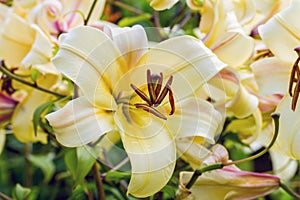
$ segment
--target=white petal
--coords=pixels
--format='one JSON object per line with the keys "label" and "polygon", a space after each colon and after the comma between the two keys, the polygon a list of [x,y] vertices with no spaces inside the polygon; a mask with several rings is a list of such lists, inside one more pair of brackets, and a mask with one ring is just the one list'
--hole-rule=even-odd
{"label": "white petal", "polygon": [[251,68],[254,74],[256,82],[257,82],[259,87],[259,91],[262,95],[275,94],[285,94],[288,90],[288,88],[290,72],[292,65],[290,65],[281,61],[274,57],[270,57],[272,58],[265,58],[261,60],[259,60],[251,64]]}
{"label": "white petal", "polygon": [[297,59],[297,55],[293,50],[299,45],[300,41],[300,25],[298,20],[300,17],[299,9],[300,11],[300,1],[292,1],[289,7],[285,9],[276,15],[270,20],[265,24],[259,27],[259,33],[265,43],[277,57],[281,60],[285,62],[292,63]]}
{"label": "white petal", "polygon": [[49,38],[47,38],[47,37],[38,26],[32,26],[32,27],[36,32],[35,40],[30,50],[26,56],[22,61],[22,65],[27,68],[33,65],[38,64],[44,64],[50,62],[50,58],[52,57],[52,53],[53,49],[52,44]]}
{"label": "white petal", "polygon": [[57,68],[77,84],[82,90],[85,96],[94,104],[100,107],[108,109],[113,109],[117,107],[111,92],[114,87],[114,85],[127,68],[125,61],[121,56],[120,52],[108,36],[106,36],[103,32],[91,27],[79,27],[66,34],[62,35],[60,38],[60,50],[54,58],[53,61]]}
{"label": "white petal", "polygon": [[150,68],[154,72],[159,74],[161,71],[166,79],[172,75],[174,79],[172,86],[173,93],[177,96],[178,99],[181,99],[193,93],[197,89],[205,83],[222,69],[227,66],[219,60],[201,41],[189,36],[181,36],[179,37],[175,37],[160,43],[154,47],[150,49],[145,62],[146,66]]}
{"label": "white petal", "polygon": [[112,114],[96,108],[84,97],[80,97],[73,100],[66,104],[64,107],[57,111],[46,115],[46,117],[50,124],[54,129],[58,141],[65,146],[71,147],[80,146],[88,143],[98,138],[113,129],[113,119]]}
{"label": "white petal", "polygon": [[278,146],[280,151],[291,158],[299,160],[300,158],[300,146],[298,142],[300,139],[300,101],[298,101],[295,112],[291,110],[291,99],[292,98],[287,95],[286,95],[277,107],[276,112],[280,112],[279,125],[279,134],[276,143]]}
{"label": "white petal", "polygon": [[144,29],[139,25],[136,25],[131,28],[113,28],[111,29],[112,33],[113,42],[117,45],[119,50],[120,50],[123,57],[124,57],[130,68],[134,67],[137,62],[143,54],[147,51],[148,45],[148,41],[146,33]]}
{"label": "white petal", "polygon": [[1,154],[4,148],[5,144],[6,137],[5,132],[5,130],[4,129],[0,129],[0,154]]}
{"label": "white petal", "polygon": [[161,190],[167,183],[171,177],[175,166],[176,158],[176,151],[174,139],[164,123],[164,121],[157,117],[142,110],[130,109],[125,105],[119,108],[115,116],[115,119],[121,131],[121,138],[125,149],[130,159],[132,170],[132,174],[128,189],[128,193],[138,197],[147,197]]}
{"label": "white petal", "polygon": [[215,143],[214,139],[215,135],[219,134],[221,121],[223,121],[222,116],[210,103],[204,100],[193,98],[189,98],[176,103],[176,109],[174,114],[168,117],[166,123],[173,135],[178,138],[188,137],[199,136],[203,138],[210,143]]}
{"label": "white petal", "polygon": [[159,11],[167,9],[169,9],[179,1],[177,0],[151,0],[150,2],[150,6],[154,8],[154,9]]}

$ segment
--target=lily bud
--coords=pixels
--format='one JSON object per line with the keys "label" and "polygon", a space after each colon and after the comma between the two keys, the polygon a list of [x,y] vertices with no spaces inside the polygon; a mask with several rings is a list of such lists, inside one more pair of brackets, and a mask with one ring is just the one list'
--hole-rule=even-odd
{"label": "lily bud", "polygon": [[177,194],[178,199],[199,199],[203,200],[220,199],[252,199],[267,195],[279,188],[280,179],[273,175],[257,173],[253,172],[241,171],[237,167],[233,166],[229,166],[222,169],[204,173],[203,175],[198,178],[192,187],[188,190],[185,186],[192,176],[193,172],[180,172],[180,183],[178,195]]}

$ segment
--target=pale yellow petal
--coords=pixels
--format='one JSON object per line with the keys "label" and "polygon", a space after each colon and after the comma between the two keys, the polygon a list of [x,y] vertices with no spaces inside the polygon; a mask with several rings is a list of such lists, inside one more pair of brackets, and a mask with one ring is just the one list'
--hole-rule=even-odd
{"label": "pale yellow petal", "polygon": [[176,163],[176,151],[174,138],[172,134],[170,133],[163,120],[142,110],[129,109],[127,105],[120,106],[115,116],[115,119],[121,132],[121,138],[125,149],[130,159],[132,170],[132,174],[130,182],[128,186],[128,193],[136,197],[147,197],[154,194],[162,189],[167,183],[171,177]]}
{"label": "pale yellow petal", "polygon": [[33,65],[38,64],[44,64],[50,62],[50,58],[52,57],[53,45],[50,40],[42,31],[38,26],[32,26],[32,27],[36,32],[35,40],[30,50],[26,56],[22,61],[22,65],[27,68]]}
{"label": "pale yellow petal", "polygon": [[294,48],[298,47],[300,42],[300,25],[298,20],[300,16],[299,10],[300,8],[300,1],[296,0],[291,2],[290,6],[282,11],[276,15],[265,24],[259,27],[259,33],[262,38],[264,42],[279,59],[285,62],[292,63],[296,60],[297,56],[298,55],[294,52]]}
{"label": "pale yellow petal", "polygon": [[191,137],[199,136],[203,138],[208,142],[213,144],[215,141],[214,139],[215,135],[219,134],[220,130],[220,125],[223,121],[222,116],[213,106],[213,105],[208,102],[204,100],[193,98],[189,98],[176,103],[176,109],[174,114],[168,117],[166,123],[169,128],[171,132],[176,138]]}
{"label": "pale yellow petal", "polygon": [[291,97],[287,95],[282,99],[282,100],[277,107],[276,112],[280,112],[279,125],[279,134],[276,143],[278,146],[280,151],[284,154],[293,159],[299,160],[300,158],[300,146],[298,142],[300,139],[300,121],[297,119],[300,119],[300,101],[298,101],[295,112],[291,110]]}
{"label": "pale yellow petal", "polygon": [[21,62],[30,50],[35,38],[35,30],[23,19],[15,14],[11,14],[7,19],[4,24],[1,32],[0,39],[0,58],[5,60],[9,65],[19,66]]}
{"label": "pale yellow petal", "polygon": [[127,66],[120,52],[107,35],[103,32],[97,29],[90,27],[79,27],[60,37],[60,50],[54,58],[53,61],[57,68],[64,74],[76,83],[82,90],[85,96],[94,104],[102,108],[108,109],[112,109],[116,108],[116,103],[112,95],[112,91],[116,82],[127,69]]}
{"label": "pale yellow petal", "polygon": [[159,10],[159,11],[167,9],[169,9],[179,1],[177,0],[151,0],[150,2],[150,6],[154,8],[155,10]]}
{"label": "pale yellow petal", "polygon": [[193,169],[198,169],[202,163],[211,153],[207,148],[200,144],[194,141],[193,138],[177,138],[176,141],[177,153],[180,155],[178,156],[187,162],[188,162]]}
{"label": "pale yellow petal", "polygon": [[96,108],[84,97],[80,97],[71,101],[62,108],[50,114],[46,115],[46,118],[54,129],[57,139],[62,145],[70,147],[80,146],[86,144],[95,140],[113,129],[113,118],[112,114]]}
{"label": "pale yellow petal", "polygon": [[146,67],[148,67],[154,72],[158,74],[162,71],[165,78],[166,79],[172,75],[174,80],[172,84],[172,89],[177,98],[181,99],[193,93],[193,92],[204,84],[226,66],[226,64],[222,63],[201,41],[189,36],[181,36],[179,37],[175,37],[160,43],[154,47],[150,49],[149,53],[145,59],[145,63]]}
{"label": "pale yellow petal", "polygon": [[131,28],[126,27],[124,28],[111,28],[113,41],[116,44],[122,55],[125,59],[129,67],[129,68],[133,68],[137,62],[146,51],[147,51],[148,47],[148,41],[146,33],[142,26],[138,25],[136,25]]}
{"label": "pale yellow petal", "polygon": [[[43,131],[38,131],[37,137],[36,135],[35,137],[32,119],[35,111],[39,106],[49,101],[53,98],[53,95],[28,87],[28,93],[26,97],[18,104],[14,111],[11,122],[12,124],[12,128],[13,132],[17,139],[23,142],[35,142],[39,141],[43,143],[47,143],[47,136]],[[59,77],[57,73],[53,73],[49,71],[49,73],[40,74],[37,80],[38,85],[45,88],[49,88],[58,81]]]}
{"label": "pale yellow petal", "polygon": [[287,156],[281,153],[278,148],[273,148],[275,147],[271,148],[269,152],[270,152],[272,163],[272,168],[274,172],[280,179],[284,181],[288,181],[292,179],[295,175],[298,169],[298,162],[295,160],[293,160]]}
{"label": "pale yellow petal", "polygon": [[275,94],[285,94],[288,90],[288,88],[290,72],[292,65],[290,65],[281,61],[274,57],[270,57],[272,58],[265,58],[261,60],[259,60],[251,64],[251,68],[254,74],[255,79],[258,85],[260,94],[264,95]]}

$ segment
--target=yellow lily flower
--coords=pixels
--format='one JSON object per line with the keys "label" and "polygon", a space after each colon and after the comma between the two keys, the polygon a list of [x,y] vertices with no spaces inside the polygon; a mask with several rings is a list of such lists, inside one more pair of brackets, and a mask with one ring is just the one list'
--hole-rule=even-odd
{"label": "yellow lily flower", "polygon": [[[56,133],[57,141],[66,146],[73,147],[86,144],[113,130],[118,131],[132,166],[132,174],[128,189],[128,193],[138,197],[147,197],[158,191],[169,181],[175,166],[176,156],[175,138],[188,137],[202,137],[206,142],[214,143],[214,137],[217,127],[222,119],[220,113],[216,111],[210,103],[193,96],[194,91],[205,83],[225,66],[201,41],[189,36],[181,36],[164,41],[149,49],[148,48],[146,33],[140,25],[132,28],[112,28],[110,37],[100,30],[90,27],[80,27],[60,36],[60,49],[52,61],[59,70],[77,84],[84,95],[71,101],[63,108],[46,116]],[[203,115],[203,110],[211,114]]]}
{"label": "yellow lily flower", "polygon": [[150,0],[150,6],[154,9],[159,11],[167,9],[169,9],[176,4],[179,0]]}
{"label": "yellow lily flower", "polygon": [[[254,199],[271,193],[279,188],[280,179],[273,175],[257,173],[254,172],[242,171],[234,165],[232,166],[227,166],[220,169],[215,170],[203,173],[196,181],[190,189],[187,189],[185,186],[192,177],[193,172],[180,172],[180,183],[179,190],[177,193],[177,199],[194,199],[209,200],[214,199],[218,200],[225,199]],[[224,162],[228,161],[228,153],[224,147],[220,145],[216,145],[213,150],[212,154],[202,163],[207,164],[212,164],[218,162]]]}
{"label": "yellow lily flower", "polygon": [[[203,38],[204,43],[224,62],[230,65],[230,66],[237,67],[243,64],[252,54],[254,46],[254,40],[246,34],[241,25],[242,20],[247,21],[248,15],[253,11],[248,11],[243,14],[243,18],[238,21],[238,15],[242,15],[242,14],[236,13],[234,7],[235,9],[233,2],[230,0],[223,1],[219,0],[210,1],[206,0],[203,4],[201,15],[200,28],[200,32],[205,35]],[[251,6],[247,6],[247,8],[251,8]],[[241,49],[240,47],[244,47]]]}

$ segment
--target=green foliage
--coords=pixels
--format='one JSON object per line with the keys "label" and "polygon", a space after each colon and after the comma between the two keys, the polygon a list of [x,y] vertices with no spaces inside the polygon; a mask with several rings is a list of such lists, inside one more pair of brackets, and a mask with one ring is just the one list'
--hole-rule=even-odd
{"label": "green foliage", "polygon": [[12,194],[13,200],[25,200],[30,194],[31,190],[28,188],[26,188],[20,185],[21,184],[16,184],[15,188],[14,189]]}
{"label": "green foliage", "polygon": [[81,146],[83,147],[79,147],[72,149],[65,154],[65,162],[67,167],[71,174],[73,179],[75,182],[75,186],[79,184],[83,184],[84,183],[84,179],[89,172],[96,161],[96,159],[93,152],[93,149],[88,146]]}

